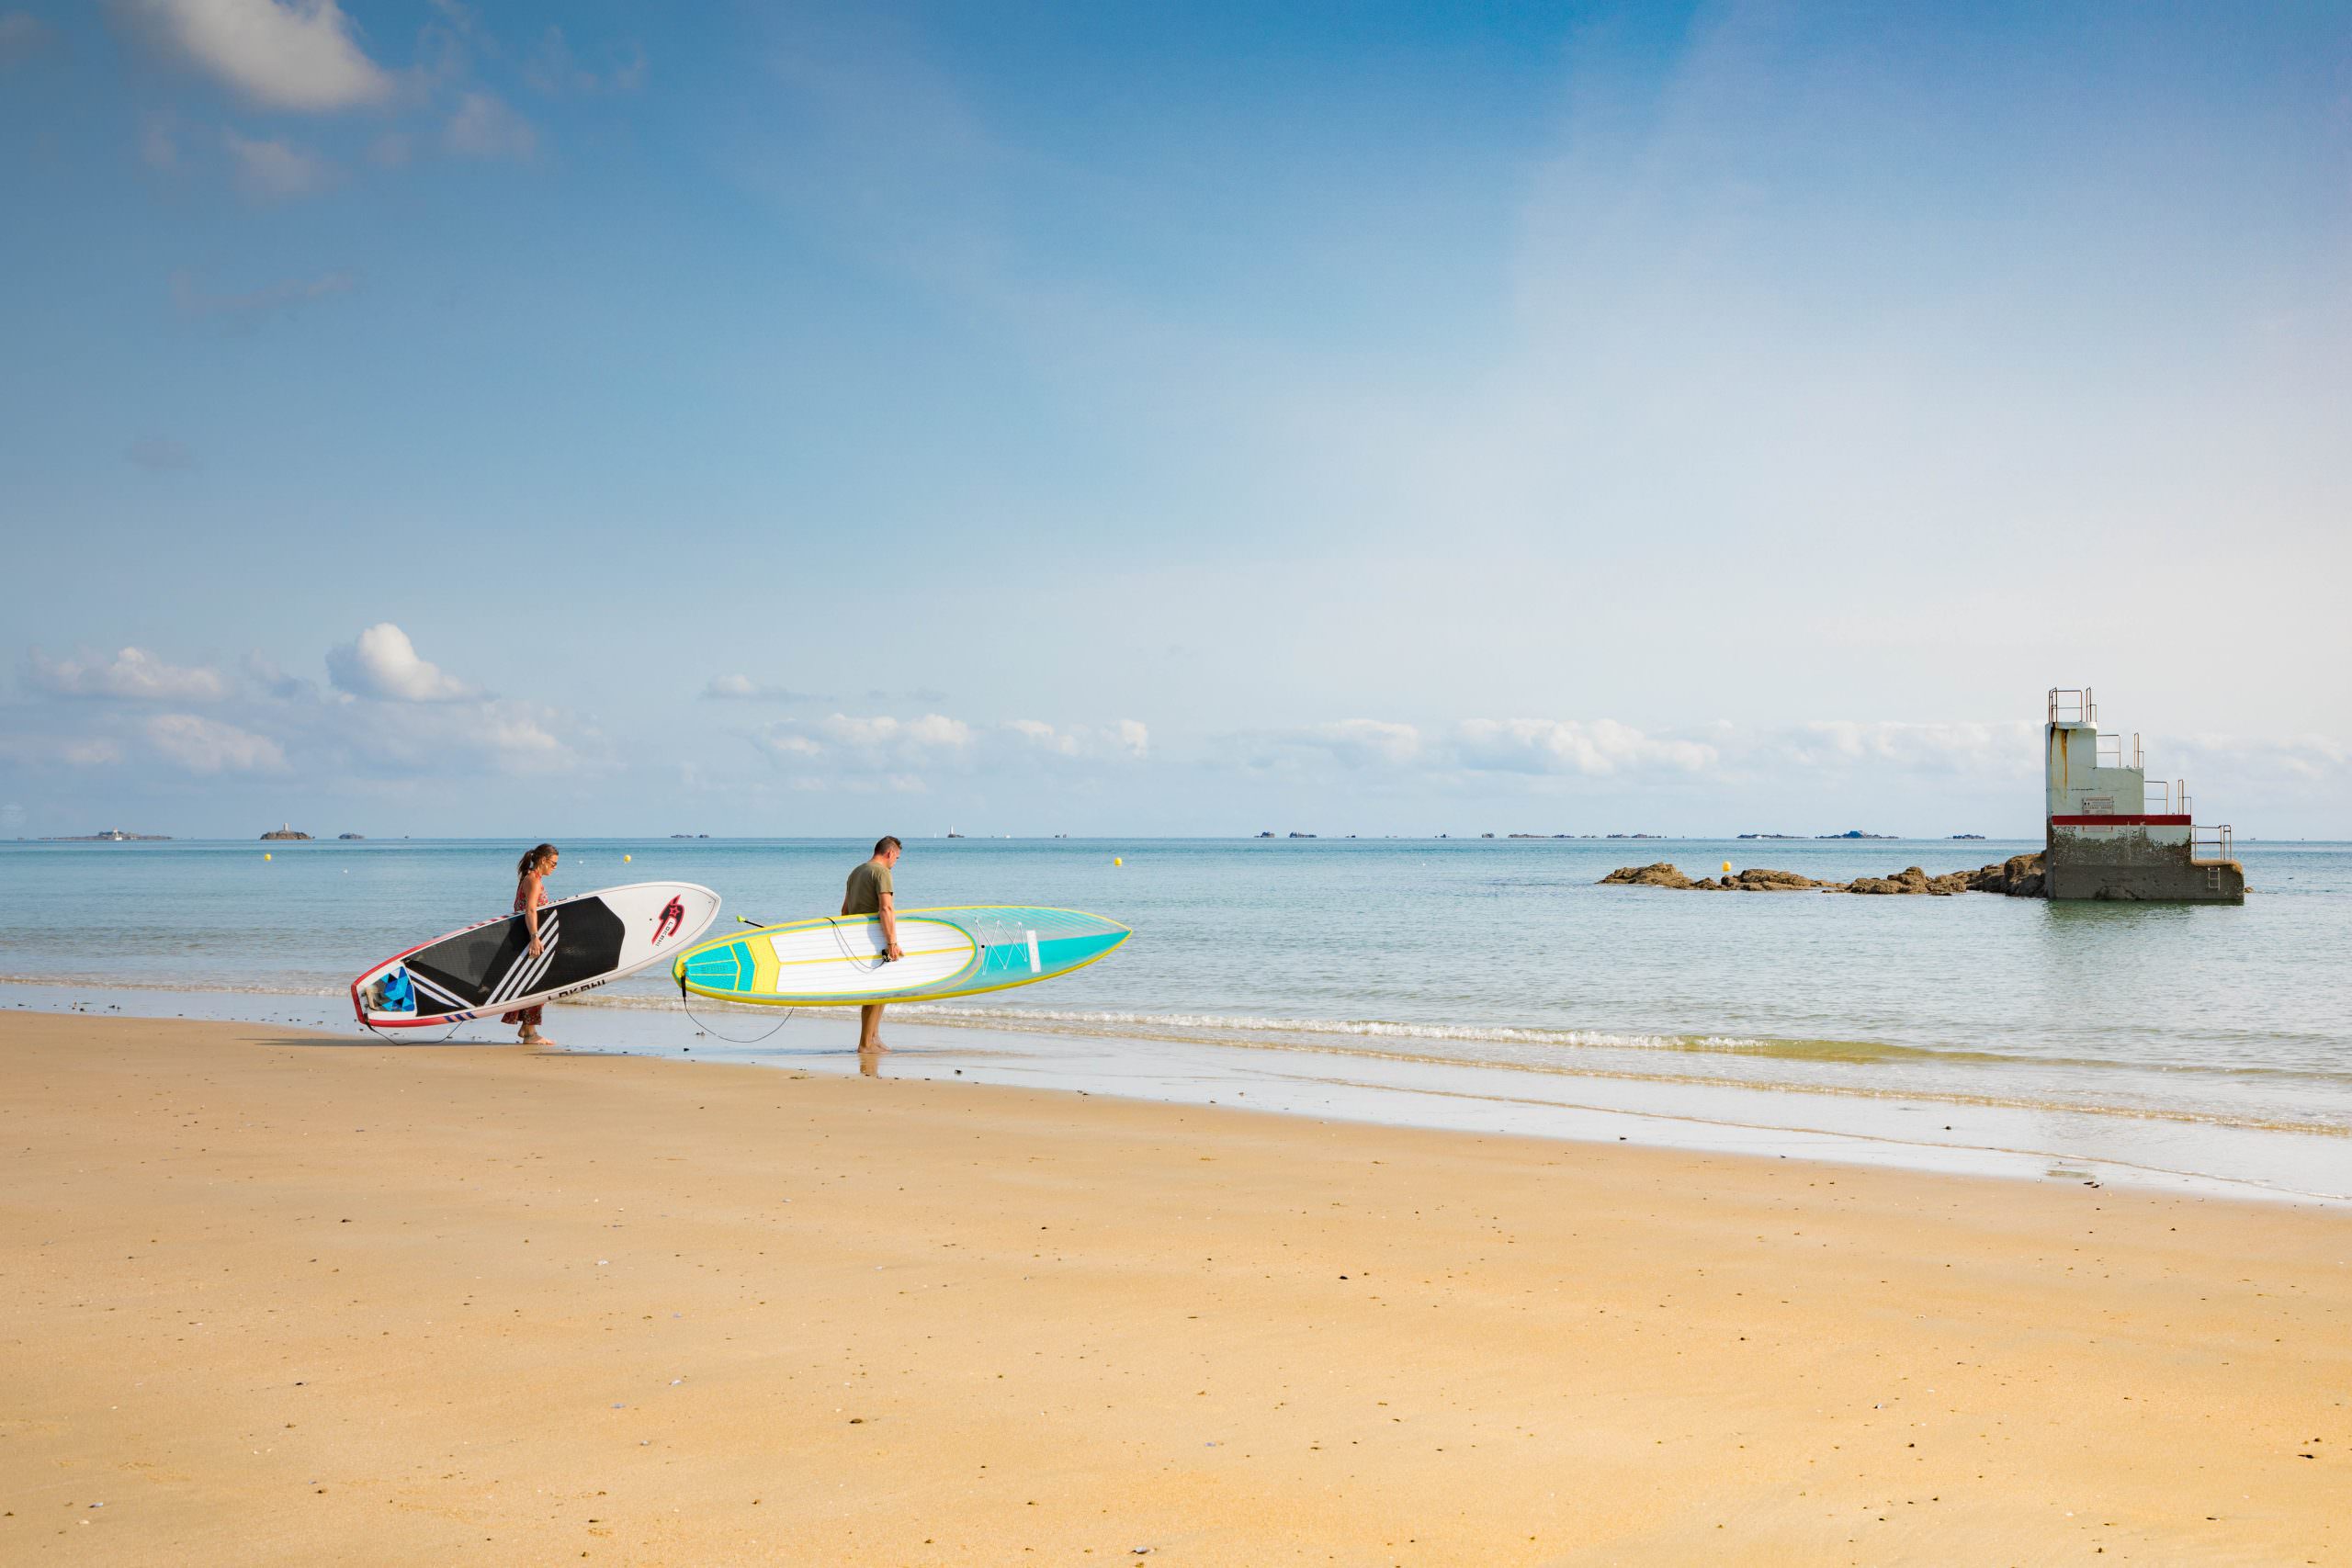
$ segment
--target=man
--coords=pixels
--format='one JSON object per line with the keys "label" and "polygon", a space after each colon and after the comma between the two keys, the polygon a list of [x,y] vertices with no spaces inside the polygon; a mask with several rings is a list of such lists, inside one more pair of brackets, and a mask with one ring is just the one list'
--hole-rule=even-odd
{"label": "man", "polygon": [[[855,867],[849,874],[841,912],[842,916],[879,916],[884,943],[883,963],[902,958],[896,927],[892,872],[903,848],[896,836],[885,836],[876,842],[872,858]],[[861,1006],[860,1054],[888,1051],[877,1034],[885,1005],[877,1003]]]}

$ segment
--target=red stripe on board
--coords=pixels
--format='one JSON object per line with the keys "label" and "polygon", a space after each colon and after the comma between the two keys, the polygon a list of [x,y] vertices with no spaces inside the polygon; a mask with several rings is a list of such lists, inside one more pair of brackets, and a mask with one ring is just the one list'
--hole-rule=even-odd
{"label": "red stripe on board", "polygon": [[2126,825],[2189,827],[2193,825],[2193,818],[2188,815],[2053,815],[2047,819],[2052,826],[2122,826]]}

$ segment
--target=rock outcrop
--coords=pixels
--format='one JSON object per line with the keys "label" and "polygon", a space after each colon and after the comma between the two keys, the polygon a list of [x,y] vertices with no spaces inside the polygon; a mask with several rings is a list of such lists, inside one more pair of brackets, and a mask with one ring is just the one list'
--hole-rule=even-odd
{"label": "rock outcrop", "polygon": [[1811,891],[1879,896],[1909,895],[1945,897],[1973,890],[2015,897],[2045,897],[2045,869],[2041,854],[2026,854],[1972,871],[1931,875],[1917,865],[1884,877],[1861,876],[1847,883],[1812,879],[1796,873],[1767,868],[1751,868],[1718,878],[1690,879],[1669,862],[1618,869],[1600,879],[1600,883],[1693,890],[1758,892]]}
{"label": "rock outcrop", "polygon": [[1657,863],[1646,866],[1618,868],[1600,880],[1604,884],[1623,884],[1685,889],[1697,886],[1669,863]]}

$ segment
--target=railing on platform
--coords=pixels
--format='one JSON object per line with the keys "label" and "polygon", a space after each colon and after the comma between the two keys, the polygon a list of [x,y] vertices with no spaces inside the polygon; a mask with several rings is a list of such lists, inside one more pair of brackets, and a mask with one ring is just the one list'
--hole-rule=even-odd
{"label": "railing on platform", "polygon": [[2157,779],[2144,781],[2145,811],[2157,815],[2187,815],[2190,812],[2189,798],[2183,780],[2166,781]]}
{"label": "railing on platform", "polygon": [[2048,722],[2052,724],[2066,723],[2097,724],[2097,709],[2091,688],[2079,689],[2050,688],[2048,695]]}
{"label": "railing on platform", "polygon": [[2097,738],[2096,765],[2105,768],[2142,770],[2143,765],[2141,736],[2135,731],[2132,738],[2128,762],[2121,736],[2112,734],[2100,734]]}
{"label": "railing on platform", "polygon": [[2220,863],[2233,860],[2233,829],[2229,824],[2215,827],[2193,826],[2191,829],[2190,858],[2192,863]]}

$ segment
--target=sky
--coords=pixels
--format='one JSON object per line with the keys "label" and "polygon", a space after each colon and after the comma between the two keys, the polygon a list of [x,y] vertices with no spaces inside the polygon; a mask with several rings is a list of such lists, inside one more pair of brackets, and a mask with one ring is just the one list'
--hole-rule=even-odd
{"label": "sky", "polygon": [[1759,832],[2038,835],[2044,691],[2076,686],[2240,838],[2352,837],[2352,11],[2340,5],[764,6],[356,0],[0,2],[0,838],[128,830],[243,838],[279,825],[381,836]]}

